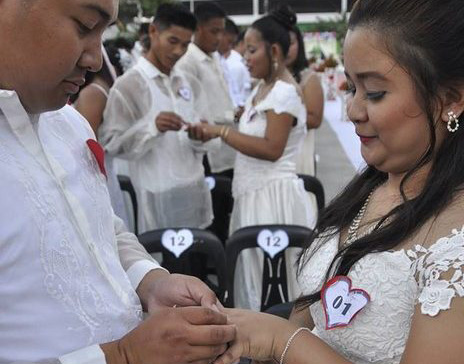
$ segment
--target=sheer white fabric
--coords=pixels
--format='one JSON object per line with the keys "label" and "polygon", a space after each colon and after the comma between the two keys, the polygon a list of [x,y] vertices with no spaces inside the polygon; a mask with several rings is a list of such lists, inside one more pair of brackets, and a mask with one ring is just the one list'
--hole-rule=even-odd
{"label": "sheer white fabric", "polygon": [[204,116],[206,105],[202,97],[201,88],[192,80],[187,79],[181,72],[173,72],[169,77],[161,72],[147,60],[141,57],[138,64],[117,80],[111,90],[104,116],[104,122],[99,130],[100,139],[108,153],[114,156],[129,159],[130,176],[137,193],[139,212],[139,232],[153,229],[179,226],[204,228],[212,222],[212,207],[210,191],[204,179],[203,156],[207,150],[213,150],[220,141],[216,140],[206,143],[190,140],[184,130],[161,133],[156,129],[155,120],[159,112],[175,112],[187,123],[199,122]]}
{"label": "sheer white fabric", "polygon": [[226,58],[221,55],[219,57],[229,89],[230,95],[235,107],[243,107],[251,91],[251,78],[248,70],[243,61],[243,57],[239,53],[234,50],[233,49],[227,58]]}
{"label": "sheer white fabric", "polygon": [[[294,85],[278,80],[265,99],[253,107],[252,100],[257,91],[257,86],[247,101],[244,112],[241,118],[239,128],[240,132],[258,137],[264,137],[267,123],[265,111],[272,110],[277,113],[288,113],[296,118],[297,123],[291,130],[283,155],[277,161],[273,162],[258,159],[238,153],[235,168],[235,173],[233,183],[234,207],[232,214],[230,229],[231,233],[240,228],[252,225],[269,224],[290,224],[311,227],[315,224],[317,211],[311,209],[311,203],[301,180],[295,175],[295,162],[296,154],[305,132],[306,110]],[[259,310],[260,306],[262,274],[263,267],[261,250],[256,249],[244,251],[240,256],[237,265],[235,291],[235,299],[237,306]],[[294,264],[297,252],[289,250],[286,254],[288,270],[287,274],[290,299],[295,299],[300,293],[297,285],[291,277],[295,276]]]}
{"label": "sheer white fabric", "polygon": [[[207,97],[206,103],[207,109],[206,120],[212,123],[219,124],[226,124],[232,127],[234,126],[234,106],[229,94],[228,87],[223,74],[221,70],[221,66],[218,59],[206,54],[197,46],[193,43],[191,43],[186,53],[177,63],[175,68],[182,71],[198,81]],[[212,173],[218,173],[233,168],[236,154],[235,150],[218,139],[221,147],[213,152],[208,153],[208,158]]]}
{"label": "sheer white fabric", "polygon": [[[428,248],[417,246],[409,250],[390,251],[370,254],[364,257],[355,264],[348,275],[352,280],[353,288],[359,288],[368,292],[372,299],[347,327],[330,330],[325,330],[326,322],[322,305],[320,301],[310,306],[310,312],[315,324],[313,332],[349,360],[357,364],[375,363],[380,364],[399,364],[404,351],[410,328],[412,318],[416,304],[420,304],[422,314],[436,316],[440,311],[449,309],[452,298],[464,296],[462,268],[464,264],[464,229],[452,231],[449,236],[441,238]],[[329,265],[338,250],[339,236],[334,236],[318,248],[319,241],[315,241],[314,247],[305,254],[307,261],[298,278],[303,294],[309,294],[315,292],[321,288]],[[452,277],[449,281],[442,277],[445,272]]]}
{"label": "sheer white fabric", "polygon": [[87,122],[71,107],[67,106],[60,110],[33,116],[27,115],[15,92],[0,90],[0,218],[3,222],[0,233],[0,362],[48,360],[81,348],[119,338],[137,325],[142,317],[140,302],[134,290],[147,271],[160,267],[146,252],[133,235],[127,232],[121,220],[113,214],[105,178],[85,141],[95,138]]}

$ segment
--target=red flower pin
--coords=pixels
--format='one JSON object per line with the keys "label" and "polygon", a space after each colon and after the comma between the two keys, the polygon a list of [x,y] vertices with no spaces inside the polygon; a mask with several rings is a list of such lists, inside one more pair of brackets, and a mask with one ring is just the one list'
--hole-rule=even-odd
{"label": "red flower pin", "polygon": [[88,139],[86,142],[89,148],[95,157],[96,160],[98,164],[100,170],[103,175],[107,178],[107,175],[104,163],[105,153],[103,149],[100,144],[96,141],[92,139]]}

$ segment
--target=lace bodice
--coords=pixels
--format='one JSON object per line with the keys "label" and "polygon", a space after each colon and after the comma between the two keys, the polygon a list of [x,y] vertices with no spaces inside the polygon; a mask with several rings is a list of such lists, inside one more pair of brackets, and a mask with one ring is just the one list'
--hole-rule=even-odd
{"label": "lace bodice", "polygon": [[[324,311],[320,300],[308,308],[315,324],[313,332],[341,354],[354,363],[359,364],[373,363],[380,364],[395,364],[399,363],[407,341],[415,305],[419,304],[423,315],[436,316],[440,311],[449,309],[452,298],[457,296],[464,297],[464,281],[462,271],[464,263],[464,227],[460,230],[453,230],[451,234],[438,240],[428,248],[417,245],[412,249],[368,254],[358,261],[352,268],[349,274],[354,288],[361,288],[369,293],[371,300],[368,304],[347,327],[330,330],[325,329],[326,324]],[[307,260],[298,278],[302,291],[307,295],[321,288],[327,270],[338,249],[338,236],[334,236],[318,248],[316,240],[313,248],[306,253]],[[447,280],[442,276],[445,271],[452,278]]]}
{"label": "lace bodice", "polygon": [[295,116],[296,124],[291,130],[282,156],[275,162],[268,161],[251,157],[238,153],[235,165],[235,171],[233,185],[233,192],[236,197],[247,191],[264,187],[269,181],[284,178],[295,177],[296,165],[296,157],[305,134],[306,130],[305,126],[306,122],[306,109],[294,85],[278,80],[266,97],[255,106],[251,105],[260,85],[256,86],[246,103],[244,112],[240,120],[239,129],[241,133],[258,137],[264,137],[267,125],[266,112],[271,110],[278,114],[285,113]]}

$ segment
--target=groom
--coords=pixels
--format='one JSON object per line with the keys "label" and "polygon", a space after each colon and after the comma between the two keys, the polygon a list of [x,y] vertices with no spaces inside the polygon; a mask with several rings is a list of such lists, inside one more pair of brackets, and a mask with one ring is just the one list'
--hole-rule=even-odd
{"label": "groom", "polygon": [[[235,328],[227,324],[227,318],[218,312],[214,294],[200,281],[192,277],[168,274],[150,257],[132,234],[128,233],[120,219],[113,215],[106,185],[101,150],[86,120],[66,104],[70,95],[76,93],[83,83],[86,72],[96,72],[101,66],[101,39],[103,31],[117,16],[117,0],[0,0],[0,176],[0,320],[0,362],[123,363],[207,363],[225,350],[226,343],[235,338]],[[150,314],[142,323],[142,308]]]}

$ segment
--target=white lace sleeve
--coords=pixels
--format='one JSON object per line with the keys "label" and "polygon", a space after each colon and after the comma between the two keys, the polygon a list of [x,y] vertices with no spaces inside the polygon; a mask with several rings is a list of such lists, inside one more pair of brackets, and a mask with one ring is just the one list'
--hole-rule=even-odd
{"label": "white lace sleeve", "polygon": [[[408,251],[408,255],[415,260],[415,270],[417,275],[419,286],[419,294],[418,301],[421,306],[421,313],[431,316],[436,316],[440,311],[449,309],[452,299],[457,296],[464,297],[464,278],[463,274],[464,258],[464,227],[460,230],[454,229],[451,235],[441,238],[427,249],[421,246],[417,246],[413,249]],[[444,276],[451,277],[445,280]]]}
{"label": "white lace sleeve", "polygon": [[263,101],[261,102],[255,107],[256,111],[266,111],[271,110],[278,114],[284,113],[288,113],[297,118],[300,116],[300,112],[302,107],[304,107],[301,99],[294,85],[281,81],[277,81],[273,88]]}

